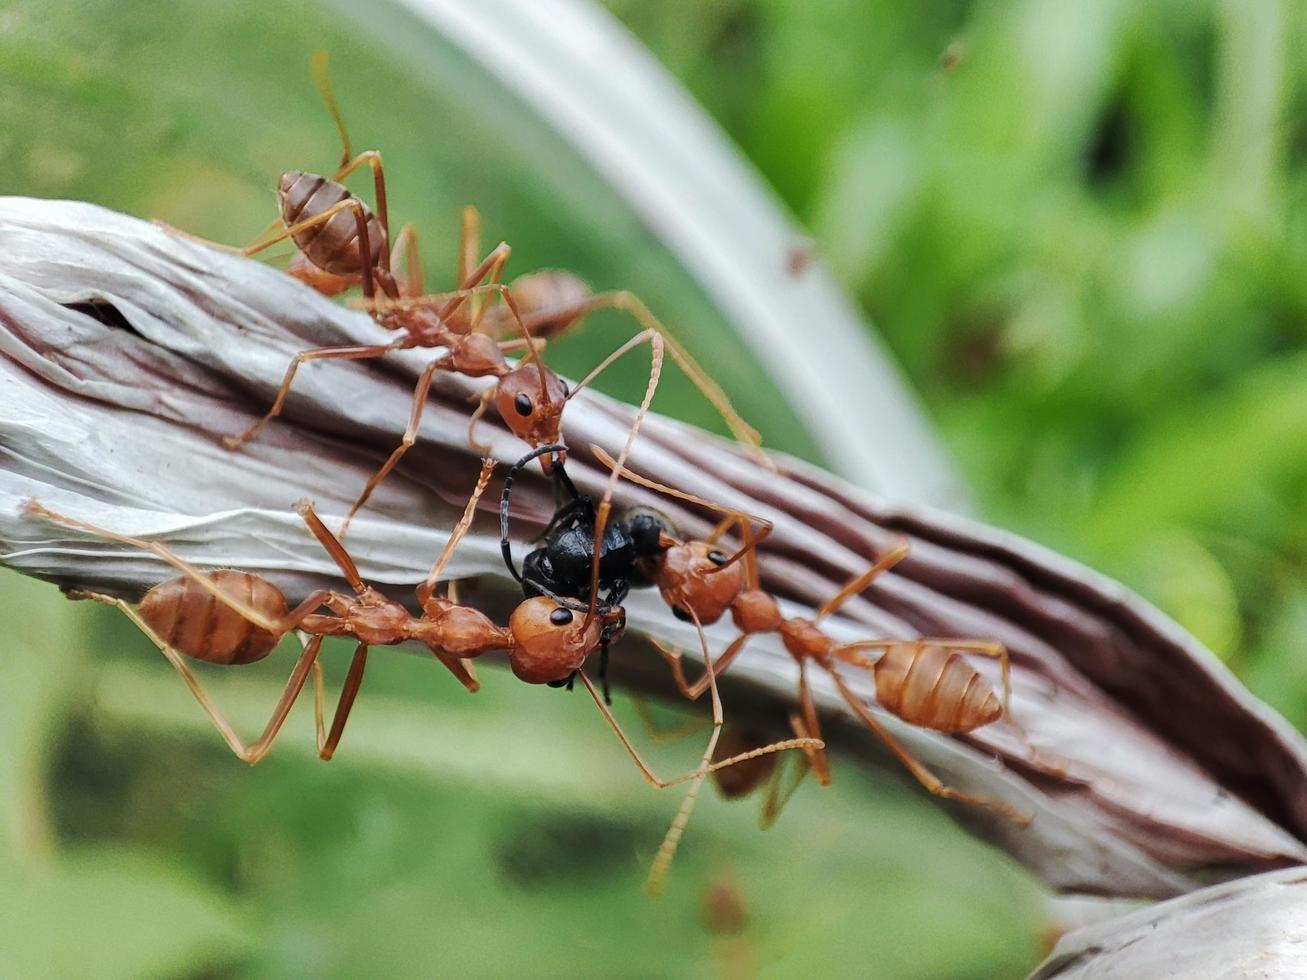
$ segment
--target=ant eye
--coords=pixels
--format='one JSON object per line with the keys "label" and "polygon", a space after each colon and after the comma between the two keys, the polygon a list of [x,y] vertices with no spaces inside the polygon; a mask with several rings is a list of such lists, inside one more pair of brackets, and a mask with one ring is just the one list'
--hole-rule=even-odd
{"label": "ant eye", "polygon": [[550,612],[550,622],[555,625],[559,626],[571,623],[574,617],[572,611],[564,607],[559,607]]}
{"label": "ant eye", "polygon": [[672,607],[672,613],[677,619],[683,622],[691,622],[691,617],[687,611],[680,607]]}
{"label": "ant eye", "polygon": [[707,557],[709,561],[716,565],[724,565],[727,559],[726,555],[722,552],[718,550],[713,550],[708,553]]}
{"label": "ant eye", "polygon": [[533,410],[533,405],[531,399],[526,393],[522,392],[517,395],[514,402],[515,409],[521,416],[529,416]]}

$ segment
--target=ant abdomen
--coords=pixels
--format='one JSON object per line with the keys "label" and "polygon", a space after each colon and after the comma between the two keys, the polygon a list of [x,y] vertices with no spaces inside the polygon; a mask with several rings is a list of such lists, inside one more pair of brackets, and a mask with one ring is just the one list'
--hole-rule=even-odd
{"label": "ant abdomen", "polygon": [[[184,575],[156,585],[147,592],[139,606],[140,615],[155,633],[176,650],[194,659],[221,665],[245,664],[261,660],[270,654],[281,638],[251,623],[240,613],[220,600],[199,583]],[[283,593],[264,578],[246,572],[224,569],[203,574],[227,595],[271,620],[280,620],[289,613]]]}
{"label": "ant abdomen", "polygon": [[[385,233],[371,209],[341,184],[318,175],[299,171],[288,171],[281,176],[278,193],[283,222],[289,227],[319,215],[345,200],[353,200],[366,216],[369,251],[367,259],[370,268],[377,266],[387,245]],[[364,267],[361,261],[356,214],[351,208],[344,208],[324,223],[298,232],[292,236],[295,243],[313,265],[336,276],[357,276],[362,274]]]}
{"label": "ant abdomen", "polygon": [[1003,713],[1002,705],[989,682],[960,654],[936,645],[921,646],[906,643],[888,648],[874,666],[877,699],[883,707],[909,723],[947,733],[968,732],[997,720]]}

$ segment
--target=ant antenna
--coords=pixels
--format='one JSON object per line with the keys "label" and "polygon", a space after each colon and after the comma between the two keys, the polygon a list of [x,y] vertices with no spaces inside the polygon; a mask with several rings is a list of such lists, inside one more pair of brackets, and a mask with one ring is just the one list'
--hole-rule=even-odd
{"label": "ant antenna", "polygon": [[[520,586],[527,584],[517,569],[513,558],[509,536],[509,507],[512,488],[517,475],[525,466],[542,455],[564,451],[566,447],[560,444],[547,444],[533,450],[514,463],[507,473],[501,495],[500,509],[501,553],[508,569]],[[557,598],[547,591],[541,590],[552,598]],[[533,581],[531,585],[538,587]],[[567,484],[571,486],[570,479]]]}

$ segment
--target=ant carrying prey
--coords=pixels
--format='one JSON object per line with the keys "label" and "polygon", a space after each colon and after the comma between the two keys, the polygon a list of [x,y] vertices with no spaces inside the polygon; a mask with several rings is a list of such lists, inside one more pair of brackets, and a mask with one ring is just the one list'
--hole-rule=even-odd
{"label": "ant carrying prey", "polygon": [[[584,672],[584,662],[602,643],[621,635],[625,616],[620,607],[607,608],[589,625],[576,613],[586,606],[542,595],[523,600],[502,628],[478,610],[436,592],[441,573],[471,524],[477,504],[495,465],[487,459],[461,518],[416,595],[422,613],[416,616],[363,581],[352,558],[307,502],[297,505],[298,513],[353,589],[353,595],[318,589],[291,610],[283,593],[265,577],[230,569],[200,571],[159,543],[133,537],[63,515],[30,500],[23,507],[25,515],[148,551],[182,573],[150,589],[135,609],[122,599],[91,591],[71,591],[72,598],[89,599],[116,606],[144,632],[176,669],[235,755],[251,765],[260,761],[272,747],[311,673],[314,678],[319,755],[326,760],[334,754],[362,683],[369,647],[414,642],[425,646],[471,692],[480,688],[468,661],[491,651],[506,651],[513,674],[529,683],[549,683],[578,678],[646,780],[661,789],[690,781],[696,787],[707,774],[773,752],[796,748],[811,750],[820,743],[813,739],[789,740],[754,748],[739,758],[714,758],[716,728],[697,768],[671,779],[661,779],[643,760]],[[309,637],[259,739],[248,746],[208,696],[186,659],[228,666],[261,661],[293,630]],[[324,732],[319,656],[324,638],[346,636],[357,644],[329,732]],[[720,726],[720,700],[712,677],[707,685]],[[712,663],[705,645],[705,668],[711,676]]]}

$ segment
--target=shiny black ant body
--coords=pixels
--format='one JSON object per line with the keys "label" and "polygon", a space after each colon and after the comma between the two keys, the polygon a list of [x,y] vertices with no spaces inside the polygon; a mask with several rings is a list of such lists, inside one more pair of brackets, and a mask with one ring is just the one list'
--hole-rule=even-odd
{"label": "shiny black ant body", "polygon": [[[596,507],[591,496],[579,492],[566,473],[561,454],[555,460],[552,468],[556,499],[566,494],[571,500],[561,503],[542,535],[542,543],[525,557],[520,573],[514,561],[508,534],[509,505],[513,484],[519,471],[540,455],[564,452],[564,446],[552,444],[538,447],[513,464],[506,477],[500,503],[501,550],[506,565],[527,598],[544,595],[570,608],[586,608],[590,598],[594,558]],[[599,612],[610,612],[620,607],[632,588],[647,588],[655,583],[640,570],[640,561],[663,552],[672,529],[667,519],[653,511],[642,507],[609,521],[605,526],[599,561]],[[606,701],[610,698],[607,679],[608,635],[601,638],[600,676]],[[571,685],[571,678],[555,686]]]}

